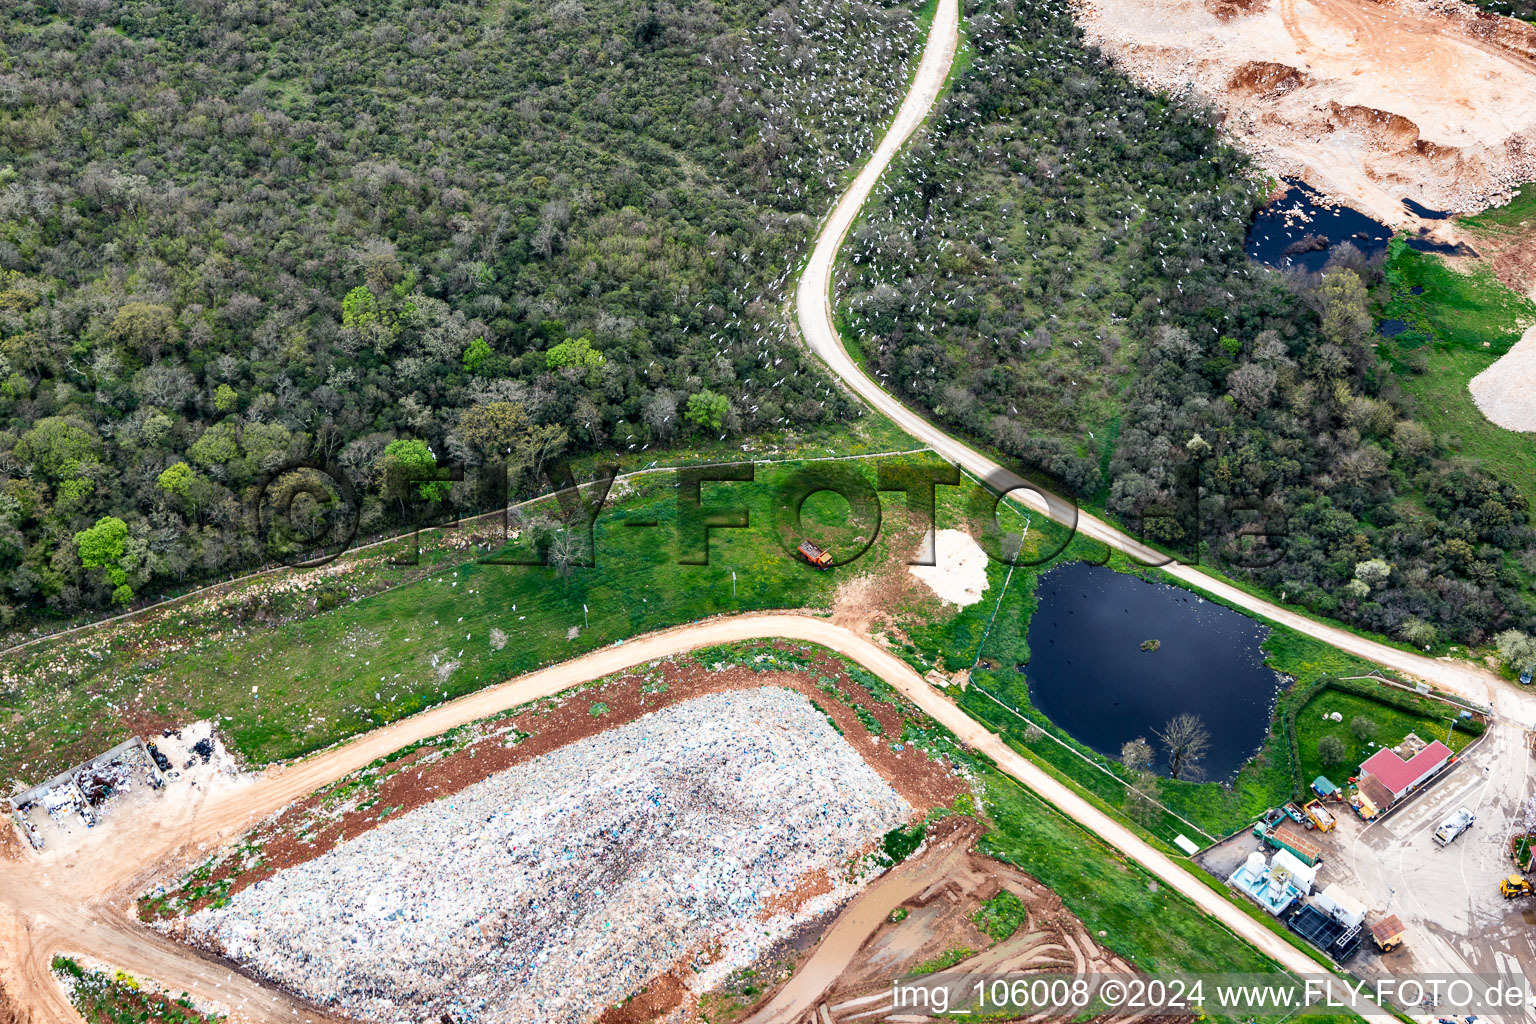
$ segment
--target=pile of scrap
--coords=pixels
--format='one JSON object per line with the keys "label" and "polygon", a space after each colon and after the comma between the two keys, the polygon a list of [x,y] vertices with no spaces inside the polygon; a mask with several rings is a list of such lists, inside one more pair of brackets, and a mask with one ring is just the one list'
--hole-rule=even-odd
{"label": "pile of scrap", "polygon": [[132,791],[137,781],[158,789],[164,783],[142,740],[135,737],[32,788],[14,794],[9,800],[11,815],[34,848],[43,849],[47,844],[40,826],[48,823],[67,832],[77,820],[90,829],[98,823],[107,804],[115,797]]}
{"label": "pile of scrap", "polygon": [[915,812],[802,694],[787,689],[763,688],[700,696],[566,745],[401,814],[379,805],[379,825],[165,926],[308,998],[366,1020],[534,1020],[555,1024],[580,1024],[670,970],[697,994],[721,984],[732,972],[757,964],[789,936],[850,898],[877,869],[864,855]]}

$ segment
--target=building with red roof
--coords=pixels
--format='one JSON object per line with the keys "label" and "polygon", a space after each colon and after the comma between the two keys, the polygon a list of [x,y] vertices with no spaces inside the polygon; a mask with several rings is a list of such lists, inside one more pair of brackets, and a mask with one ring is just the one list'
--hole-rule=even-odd
{"label": "building with red roof", "polygon": [[1361,764],[1361,784],[1368,777],[1379,783],[1391,796],[1393,801],[1400,799],[1437,772],[1451,760],[1453,753],[1446,745],[1436,739],[1405,761],[1394,749],[1382,748]]}

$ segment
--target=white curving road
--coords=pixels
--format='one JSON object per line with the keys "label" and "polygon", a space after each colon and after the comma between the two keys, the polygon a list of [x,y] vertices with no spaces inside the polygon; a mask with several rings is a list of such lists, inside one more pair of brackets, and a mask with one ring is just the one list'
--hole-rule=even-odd
{"label": "white curving road", "polygon": [[[69,854],[0,859],[0,981],[37,1022],[79,1022],[49,973],[48,963],[55,952],[84,954],[230,1009],[234,1019],[284,1024],[309,1017],[304,1006],[143,930],[127,913],[147,867],[192,860],[279,807],[409,742],[646,661],[708,645],[747,639],[780,637],[822,644],[864,665],[1016,780],[1146,868],[1235,933],[1293,972],[1317,972],[1316,963],[1117,821],[1018,754],[923,681],[909,666],[860,634],[822,619],[790,614],[756,614],[717,619],[644,636],[470,695],[291,765],[275,768],[236,790],[203,795],[169,814],[175,821],[108,822]],[[833,266],[842,241],[890,160],[923,121],[943,87],[958,43],[958,0],[940,0],[920,66],[890,129],[825,223],[797,289],[797,311],[806,342],[854,391],[900,426],[970,473],[1007,489],[1027,487],[1023,480],[908,410],[862,373],[844,350],[833,323],[829,298]],[[1379,663],[1487,703],[1516,704],[1518,696],[1491,674],[1464,662],[1438,661],[1373,642],[1253,597],[1194,568],[1172,564],[1171,574],[1244,608]],[[1079,532],[1146,561],[1161,561],[1160,556],[1106,523],[1087,515],[1076,517]],[[1029,490],[1019,499],[1071,523],[1072,508],[1053,496]],[[791,1023],[806,1011],[803,999],[795,997],[776,1019]]]}
{"label": "white curving road", "polygon": [[[952,64],[959,37],[957,0],[940,0],[922,59],[909,92],[880,145],[826,218],[796,291],[798,325],[808,346],[845,384],[878,411],[960,468],[1067,525],[1075,523],[1078,532],[1149,564],[1162,565],[1167,557],[1104,521],[1078,510],[1056,495],[1043,492],[961,440],[954,438],[890,395],[856,364],[844,347],[833,318],[832,295],[833,276],[838,250],[881,176],[906,140],[920,127],[936,101]],[[1435,659],[1381,643],[1316,620],[1246,592],[1194,566],[1173,563],[1163,566],[1170,575],[1232,604],[1374,662],[1487,705],[1501,704],[1501,711],[1514,714],[1527,728],[1536,723],[1536,702],[1525,700],[1494,674],[1474,664],[1452,659]]]}
{"label": "white curving road", "polygon": [[[703,647],[754,639],[781,638],[818,644],[844,655],[880,676],[911,702],[1013,778],[1177,890],[1230,930],[1291,971],[1321,973],[1316,963],[1099,808],[1019,754],[924,681],[911,667],[864,635],[821,618],[793,613],[761,613],[719,618],[646,635],[496,685],[384,727],[303,760],[267,770],[245,784],[201,795],[170,787],[163,807],[150,806],[132,820],[108,818],[73,849],[0,861],[0,973],[13,998],[33,1012],[35,1022],[79,1022],[47,969],[54,953],[82,955],[231,1010],[233,1018],[265,1024],[289,1024],[316,1015],[277,990],[250,981],[144,929],[129,916],[133,896],[150,881],[146,874],[161,876],[231,840],[263,816],[407,744],[641,664]],[[795,1023],[821,993],[793,991],[774,1009],[774,1021]]]}

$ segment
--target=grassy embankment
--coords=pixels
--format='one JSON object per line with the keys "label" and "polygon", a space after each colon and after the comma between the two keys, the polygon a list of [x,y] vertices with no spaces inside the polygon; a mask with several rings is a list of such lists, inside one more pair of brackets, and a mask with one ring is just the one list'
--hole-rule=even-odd
{"label": "grassy embankment", "polygon": [[[173,617],[143,630],[107,634],[98,642],[42,644],[11,659],[8,704],[29,727],[15,732],[0,751],[0,773],[34,777],[152,724],[215,717],[235,750],[254,763],[296,756],[483,686],[648,631],[723,613],[776,608],[827,608],[838,584],[852,574],[905,557],[915,541],[897,539],[908,518],[899,497],[886,496],[883,527],[873,547],[856,566],[827,573],[813,571],[786,552],[773,526],[786,512],[773,506],[776,488],[800,468],[826,470],[832,462],[758,466],[756,481],[702,484],[705,511],[739,506],[747,510],[750,528],[713,530],[709,565],[681,565],[677,541],[680,511],[671,473],[642,477],[627,494],[615,494],[596,526],[597,566],[563,574],[544,566],[478,564],[472,551],[441,560],[429,575],[274,626],[253,622],[202,622],[195,630]],[[843,499],[824,493],[805,503],[807,530],[837,552],[856,548],[855,539],[832,530],[849,512]],[[862,460],[843,464],[873,484],[877,466]],[[962,506],[956,496],[946,496],[946,516]],[[644,519],[657,525],[635,529],[627,524]]]}

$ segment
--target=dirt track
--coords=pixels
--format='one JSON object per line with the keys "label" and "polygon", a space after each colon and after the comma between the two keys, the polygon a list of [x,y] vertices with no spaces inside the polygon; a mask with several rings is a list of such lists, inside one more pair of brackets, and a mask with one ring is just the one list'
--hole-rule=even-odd
{"label": "dirt track", "polygon": [[192,952],[147,932],[129,916],[133,896],[150,872],[158,875],[233,837],[267,813],[402,746],[492,714],[655,659],[701,647],[749,639],[780,637],[820,644],[863,664],[973,748],[994,759],[1001,769],[1142,864],[1238,934],[1293,971],[1313,970],[1316,964],[1099,809],[1013,751],[918,676],[909,666],[864,636],[822,619],[793,614],[760,614],[718,619],[652,634],[469,695],[288,766],[271,769],[246,785],[224,789],[179,810],[181,824],[175,828],[147,818],[95,828],[78,850],[0,863],[0,888],[6,903],[0,911],[0,942],[8,971],[7,988],[42,1021],[78,1020],[48,971],[54,952],[83,953],[198,999],[225,1005],[237,1019],[274,1023],[321,1017],[290,999],[198,958]]}
{"label": "dirt track", "polygon": [[1421,222],[1400,204],[1405,196],[1436,210],[1476,211],[1536,175],[1536,110],[1528,101],[1536,92],[1536,28],[1515,20],[1484,17],[1455,0],[1078,0],[1078,14],[1088,36],[1138,81],[1175,92],[1187,83],[1216,103],[1226,116],[1226,132],[1273,174],[1301,177],[1328,194],[1395,226],[1442,227],[1441,222]]}
{"label": "dirt track", "polygon": [[[1009,774],[1133,858],[1290,970],[1313,970],[1314,963],[1103,812],[1018,755],[930,687],[904,663],[858,633],[824,620],[797,615],[762,614],[711,621],[653,634],[478,692],[291,765],[271,770],[245,785],[225,788],[140,818],[91,831],[82,845],[69,853],[0,861],[0,961],[7,990],[41,1022],[79,1020],[48,971],[54,952],[80,952],[229,1010],[236,1019],[278,1023],[321,1016],[144,931],[128,916],[132,896],[148,879],[196,859],[268,813],[408,743],[574,685],[681,651],[743,639],[782,637],[822,644],[865,665]],[[837,248],[887,163],[928,112],[947,74],[957,39],[957,0],[940,0],[922,63],[890,131],[824,225],[796,296],[800,323],[809,343],[855,391],[946,457],[1008,491],[1023,482],[902,407],[859,371],[842,348],[830,319],[829,288]],[[1496,698],[1530,723],[1533,709],[1476,666],[1432,660],[1375,643],[1277,607],[1187,567],[1171,566],[1174,575],[1243,607],[1374,660],[1490,703]],[[1157,555],[1103,522],[1084,515],[1076,521],[1082,533],[1151,561]],[[1073,511],[1048,495],[1030,494],[1024,500],[1070,522]]]}

